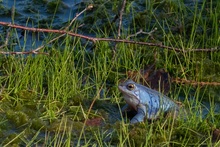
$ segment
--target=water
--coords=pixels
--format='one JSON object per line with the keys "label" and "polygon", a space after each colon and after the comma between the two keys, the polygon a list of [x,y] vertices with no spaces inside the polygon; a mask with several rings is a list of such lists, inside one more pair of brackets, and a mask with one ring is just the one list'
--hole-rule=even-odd
{"label": "water", "polygon": [[[48,28],[59,29],[65,26],[65,22],[66,23],[75,17],[77,13],[78,13],[86,7],[85,2],[87,1],[73,0],[75,1],[69,0],[63,0],[60,4],[56,13],[54,13],[55,9],[54,6],[57,6],[53,3],[46,3],[42,1],[16,0],[18,1],[8,0],[4,0],[0,5],[0,6],[4,8],[0,11],[0,21],[5,22],[12,23],[23,26],[38,28]],[[17,29],[15,30],[18,32],[14,32],[13,36],[9,37],[15,39],[17,44],[14,49],[16,51],[26,50],[27,51],[38,47],[42,45],[45,38],[47,38],[47,33],[35,33],[26,31],[25,34],[23,30]],[[6,30],[1,25],[0,27],[0,33],[2,33],[6,34]],[[12,13],[15,12],[14,19],[12,19]],[[5,41],[1,40],[0,41],[4,42]],[[81,18],[80,16],[79,19]]]}
{"label": "water", "polygon": [[[43,1],[31,0],[33,1],[25,0],[3,0],[0,4],[2,8],[0,12],[0,21],[7,22],[11,23],[12,22],[16,24],[29,27],[42,28],[47,28],[60,29],[66,26],[67,23],[76,16],[76,14],[80,12],[88,6],[89,4],[94,3],[92,0],[62,0],[57,8],[56,14],[54,12],[56,9],[56,4],[51,1]],[[99,25],[101,29],[101,27],[107,24],[109,20],[105,17],[106,14],[99,13],[103,16],[95,16],[98,11],[108,11],[109,19],[112,20],[118,12],[115,11],[115,7],[119,6],[113,6],[111,2],[107,1],[103,3],[96,1],[96,6],[95,11],[89,14],[89,11],[86,16],[92,19],[85,22],[81,19],[85,16],[83,15],[77,19],[82,21],[81,24],[85,23],[85,27],[78,29],[78,32],[91,36],[95,35],[88,32],[91,30],[95,30]],[[18,45],[13,46],[13,50],[18,51],[28,51],[36,48],[46,43],[42,42],[47,39],[47,33],[36,33],[25,31],[18,29],[17,28],[15,33],[10,38],[14,44],[15,41]],[[131,6],[135,13],[144,12],[147,8],[149,3],[144,0],[138,1],[132,1]],[[189,1],[191,0],[186,0],[182,2],[191,9],[197,4],[201,6],[204,0],[197,0]],[[132,27],[132,17],[127,17],[123,16],[123,22],[122,22],[124,29]],[[6,34],[6,32],[2,25],[0,28],[0,33]],[[178,6],[181,1],[172,1]],[[0,39],[0,43],[3,43],[5,36]],[[153,27],[156,23],[152,20],[151,24]],[[136,32],[139,28],[139,26],[136,26]],[[15,11],[14,20],[12,15]],[[131,10],[131,16],[133,12]],[[159,13],[156,10],[155,13]],[[10,48],[12,49],[12,45]],[[111,36],[112,34],[108,35]]]}

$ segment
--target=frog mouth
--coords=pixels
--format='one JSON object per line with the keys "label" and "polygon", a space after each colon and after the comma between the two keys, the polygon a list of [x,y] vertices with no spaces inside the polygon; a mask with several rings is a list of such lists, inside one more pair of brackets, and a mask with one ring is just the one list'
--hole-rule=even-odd
{"label": "frog mouth", "polygon": [[119,85],[118,87],[121,92],[126,92],[123,90],[123,86]]}

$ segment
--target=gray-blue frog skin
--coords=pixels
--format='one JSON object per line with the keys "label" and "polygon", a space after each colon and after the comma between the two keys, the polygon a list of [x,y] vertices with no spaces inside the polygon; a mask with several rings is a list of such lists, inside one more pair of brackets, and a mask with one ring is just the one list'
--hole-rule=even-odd
{"label": "gray-blue frog skin", "polygon": [[129,107],[133,108],[138,113],[131,119],[130,123],[132,124],[144,121],[144,118],[147,117],[147,119],[151,120],[157,118],[162,111],[162,113],[171,112],[175,112],[176,116],[179,110],[179,106],[173,101],[171,99],[155,90],[151,89],[140,84],[138,84],[131,80],[128,80],[118,85],[119,90],[123,93],[123,96],[127,104],[122,108],[122,112],[123,111]]}

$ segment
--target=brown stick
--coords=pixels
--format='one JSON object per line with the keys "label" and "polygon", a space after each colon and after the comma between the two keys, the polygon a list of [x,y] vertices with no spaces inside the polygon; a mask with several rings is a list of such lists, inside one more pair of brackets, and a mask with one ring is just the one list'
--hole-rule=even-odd
{"label": "brown stick", "polygon": [[118,40],[120,38],[121,34],[121,33],[122,19],[125,6],[126,2],[126,0],[123,0],[122,7],[120,11],[119,21],[118,34]]}
{"label": "brown stick", "polygon": [[[119,13],[119,19],[118,34],[117,39],[120,39],[121,35],[121,32],[122,20],[124,9],[126,4],[126,0],[123,0],[121,9]],[[116,51],[117,47],[117,43],[116,42],[113,51],[112,49],[113,53],[113,57],[112,60],[115,59]]]}
{"label": "brown stick", "polygon": [[151,43],[147,42],[143,42],[128,40],[124,39],[120,39],[104,38],[99,38],[91,37],[75,33],[64,31],[66,30],[54,30],[50,29],[34,28],[26,27],[9,23],[5,22],[0,22],[0,25],[6,26],[19,29],[27,30],[35,32],[40,32],[53,33],[64,34],[68,34],[68,35],[77,37],[85,39],[91,41],[95,42],[100,41],[118,42],[125,43],[135,44],[151,46],[163,48],[174,51],[179,52],[199,52],[203,51],[207,52],[220,51],[219,46],[214,48],[196,49],[182,49],[174,47],[167,46],[160,44]]}
{"label": "brown stick", "polygon": [[173,83],[182,84],[189,84],[195,86],[199,86],[197,85],[204,86],[208,85],[213,86],[220,86],[220,83],[218,82],[200,82],[192,80],[183,79],[179,78],[173,78],[172,81]]}

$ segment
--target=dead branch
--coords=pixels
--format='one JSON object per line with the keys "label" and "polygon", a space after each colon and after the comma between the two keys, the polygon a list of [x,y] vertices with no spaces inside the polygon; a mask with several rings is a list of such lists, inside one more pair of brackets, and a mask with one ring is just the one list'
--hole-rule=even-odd
{"label": "dead branch", "polygon": [[[126,40],[131,37],[137,36],[139,34],[146,34],[151,35],[156,29],[153,30],[149,32],[143,32],[143,30],[141,30],[138,32],[132,35],[128,35],[127,39],[119,39],[121,34],[121,32],[122,18],[126,2],[126,0],[123,0],[122,7],[120,11],[119,25],[118,30],[118,39],[108,38],[99,38],[91,37],[75,33],[68,31],[69,28],[76,19],[87,10],[89,10],[93,8],[93,5],[90,5],[74,17],[70,24],[62,30],[47,29],[39,28],[34,28],[18,25],[0,21],[0,25],[7,26],[11,28],[13,28],[31,31],[34,32],[54,33],[61,34],[61,35],[49,41],[47,44],[51,43],[63,36],[68,35],[81,38],[84,39],[94,42],[94,43],[98,41],[103,41],[119,43],[126,43],[144,45],[154,47],[158,47],[167,49],[172,51],[181,52],[199,52],[203,51],[207,52],[220,51],[219,46],[214,48],[196,49],[183,49],[170,46],[166,46],[160,43],[156,43],[142,42],[130,40]],[[31,51],[23,52],[10,52],[0,51],[0,54],[48,54],[46,53],[39,53],[38,51],[46,46],[44,45],[43,45],[39,47],[38,48]],[[7,34],[5,43],[1,46],[0,47],[1,48],[2,48],[8,45],[8,38],[9,34]]]}
{"label": "dead branch", "polygon": [[120,11],[119,21],[118,34],[118,40],[120,38],[121,34],[121,33],[122,19],[125,6],[126,2],[126,0],[123,0],[122,7]]}
{"label": "dead branch", "polygon": [[94,7],[93,6],[91,3],[90,5],[79,13],[74,17],[70,23],[64,30],[66,30],[66,32],[69,28],[78,17],[85,12],[85,11],[90,10]]}
{"label": "dead branch", "polygon": [[220,86],[220,83],[218,82],[200,82],[192,80],[183,79],[179,78],[172,78],[172,82],[174,83],[181,84],[190,84],[188,85],[199,86],[197,85],[202,86],[209,86],[207,85],[212,86]]}
{"label": "dead branch", "polygon": [[40,52],[30,51],[14,52],[10,52],[0,51],[0,54],[9,55],[9,54],[13,55],[17,55],[30,54],[40,54],[49,55],[49,53]]}
{"label": "dead branch", "polygon": [[[122,21],[123,14],[126,3],[126,0],[123,0],[121,9],[119,15],[119,19],[118,34],[117,39],[120,39],[121,35],[121,31]],[[116,42],[113,51],[112,49],[113,53],[113,57],[112,60],[115,59],[117,44]]]}
{"label": "dead branch", "polygon": [[202,49],[204,48],[198,49],[184,49],[184,50],[179,48],[167,46],[160,44],[145,42],[134,41],[130,40],[122,39],[102,38],[99,38],[91,37],[79,34],[65,31],[66,30],[56,30],[50,29],[34,28],[26,27],[5,22],[0,22],[0,25],[6,26],[19,29],[27,30],[35,32],[42,32],[51,33],[66,34],[84,39],[95,42],[100,41],[116,42],[125,43],[135,44],[144,45],[155,47],[158,47],[167,49],[172,51],[181,52],[199,52],[203,51],[207,52],[220,51],[219,46],[217,47],[212,48],[208,48]]}

